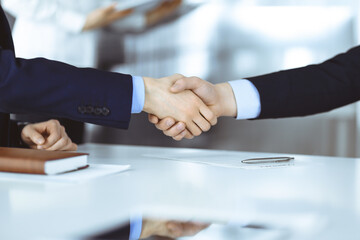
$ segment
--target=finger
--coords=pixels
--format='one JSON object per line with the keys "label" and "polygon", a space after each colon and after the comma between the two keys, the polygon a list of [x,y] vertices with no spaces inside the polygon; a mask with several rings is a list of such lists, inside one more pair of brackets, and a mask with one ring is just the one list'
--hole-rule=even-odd
{"label": "finger", "polygon": [[46,137],[45,142],[43,145],[39,145],[38,148],[39,149],[47,149],[56,143],[61,137],[61,130],[62,126],[60,125],[58,121],[55,121],[48,124],[47,124],[45,132],[43,134],[46,132],[48,136]]}
{"label": "finger", "polygon": [[183,235],[186,236],[191,236],[197,234],[197,233],[205,228],[203,225],[204,224],[198,224],[190,222],[187,222],[182,224],[183,230]]}
{"label": "finger", "polygon": [[69,143],[70,142],[71,142],[69,138],[67,137],[62,137],[62,138],[58,140],[55,144],[45,150],[54,151],[60,150],[66,147]]}
{"label": "finger", "polygon": [[148,114],[148,119],[150,123],[157,124],[159,121],[159,117],[158,119],[155,115],[151,114]]}
{"label": "finger", "polygon": [[175,238],[177,238],[183,235],[183,230],[181,224],[182,223],[174,222],[168,222],[166,225],[167,228],[169,232],[170,237]]}
{"label": "finger", "polygon": [[70,145],[72,142],[70,138],[68,136],[65,131],[65,129],[62,125],[61,127],[61,138],[53,145],[46,149],[47,150],[53,151],[58,150],[66,149],[68,145]]}
{"label": "finger", "polygon": [[200,231],[209,227],[211,224],[207,223],[195,223],[196,226],[199,231]]}
{"label": "finger", "polygon": [[171,221],[169,222],[168,222],[166,226],[169,232],[171,237],[176,238],[181,237],[192,236],[196,234],[203,229],[198,229],[194,224],[190,222],[185,222]]}
{"label": "finger", "polygon": [[193,139],[194,138],[194,134],[193,136],[187,129],[186,131],[185,138],[188,139]]}
{"label": "finger", "polygon": [[[36,130],[33,126],[34,125],[28,125],[28,126],[24,128],[22,132],[22,136],[24,140],[26,139],[27,144],[30,145],[40,145],[44,143],[45,142],[45,138],[41,135],[41,133]],[[28,141],[29,139],[32,143],[32,144]]]}
{"label": "finger", "polygon": [[173,137],[174,140],[179,141],[183,139],[186,135],[188,131],[185,129],[185,130],[176,136]]}
{"label": "finger", "polygon": [[66,140],[67,144],[62,147],[60,147],[56,150],[65,151],[75,151],[77,149],[77,145],[71,141],[71,140],[66,133],[65,128],[63,128],[62,137],[62,138]]}
{"label": "finger", "polygon": [[173,137],[178,135],[186,129],[186,127],[184,123],[183,122],[179,122],[177,123],[167,130],[163,131],[166,136],[168,136]]}
{"label": "finger", "polygon": [[56,121],[52,123],[47,125],[47,129],[46,130],[48,134],[48,136],[46,139],[45,144],[42,145],[37,148],[42,149],[47,149],[54,145],[60,138],[61,140],[62,132],[61,134],[62,130],[63,127]]}
{"label": "finger", "polygon": [[197,136],[201,135],[202,132],[198,125],[194,122],[188,122],[190,123],[186,123],[187,128],[190,132],[192,135]]}
{"label": "finger", "polygon": [[200,109],[200,114],[213,126],[217,124],[217,118],[215,114],[207,107],[203,106],[201,106]]}
{"label": "finger", "polygon": [[182,78],[178,80],[174,83],[170,89],[173,93],[177,93],[186,90],[193,90],[199,88],[201,85],[201,79],[194,77],[188,77],[186,78]]}
{"label": "finger", "polygon": [[78,147],[77,144],[73,143],[72,142],[71,148],[70,146],[69,151],[77,151]]}
{"label": "finger", "polygon": [[159,123],[155,125],[157,129],[162,130],[160,131],[165,131],[169,129],[175,124],[175,120],[172,118],[169,117],[162,119]]}
{"label": "finger", "polygon": [[68,144],[62,148],[57,150],[64,151],[76,151],[77,149],[77,145],[71,141],[70,137],[68,143]]}
{"label": "finger", "polygon": [[[202,116],[199,113],[199,115],[195,117],[193,121],[194,121],[194,123],[204,132],[208,132],[206,131],[210,130],[211,126],[209,122]],[[195,133],[194,135],[196,136]]]}
{"label": "finger", "polygon": [[77,149],[77,145],[71,141],[71,140],[66,133],[65,128],[63,128],[62,136],[62,140],[63,139],[68,143],[63,146],[64,147],[58,146],[57,149],[53,149],[53,150],[66,151],[76,151]]}
{"label": "finger", "polygon": [[46,150],[50,150],[52,151],[59,150],[65,147],[71,141],[68,137],[63,126],[60,126],[60,137],[57,142],[53,144],[54,145],[48,147]]}

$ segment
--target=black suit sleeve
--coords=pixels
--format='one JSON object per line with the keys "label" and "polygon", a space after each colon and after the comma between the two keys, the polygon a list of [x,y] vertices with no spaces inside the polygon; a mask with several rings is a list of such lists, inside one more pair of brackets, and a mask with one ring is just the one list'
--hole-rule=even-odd
{"label": "black suit sleeve", "polygon": [[257,77],[248,78],[255,86],[259,92],[261,104],[261,110],[260,119],[269,118],[275,118],[301,116],[324,112],[358,101],[360,98],[360,47],[358,46],[345,53],[336,56],[320,64],[307,66],[300,68],[282,71]]}

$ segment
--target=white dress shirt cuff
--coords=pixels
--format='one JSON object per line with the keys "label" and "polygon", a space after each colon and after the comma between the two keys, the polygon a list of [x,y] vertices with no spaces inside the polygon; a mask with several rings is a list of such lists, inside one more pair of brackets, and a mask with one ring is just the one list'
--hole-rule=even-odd
{"label": "white dress shirt cuff", "polygon": [[245,79],[240,80],[230,81],[228,83],[230,84],[233,90],[235,96],[237,107],[237,118],[238,120],[243,119],[250,119],[258,117],[260,115],[261,107],[260,98],[259,93],[256,87],[249,81]]}
{"label": "white dress shirt cuff", "polygon": [[139,113],[143,110],[145,99],[145,88],[143,78],[138,76],[134,76],[132,77],[133,85],[132,104],[131,113]]}

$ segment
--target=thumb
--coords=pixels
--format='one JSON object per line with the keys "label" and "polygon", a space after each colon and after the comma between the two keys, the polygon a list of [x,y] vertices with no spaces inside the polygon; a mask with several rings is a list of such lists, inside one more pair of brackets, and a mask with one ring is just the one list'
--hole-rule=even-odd
{"label": "thumb", "polygon": [[201,86],[201,81],[199,78],[195,77],[189,77],[187,78],[183,78],[176,81],[175,82],[170,89],[173,93],[177,93],[186,90],[195,90]]}
{"label": "thumb", "polygon": [[28,128],[26,132],[24,132],[24,135],[28,138],[36,145],[41,145],[45,143],[45,138],[41,135],[42,134],[35,129],[36,128]]}
{"label": "thumb", "polygon": [[150,123],[157,124],[159,122],[159,118],[156,116],[152,114],[148,114],[148,119]]}
{"label": "thumb", "polygon": [[178,80],[174,83],[170,89],[173,93],[177,93],[185,90],[187,86],[187,81],[184,79],[180,79]]}

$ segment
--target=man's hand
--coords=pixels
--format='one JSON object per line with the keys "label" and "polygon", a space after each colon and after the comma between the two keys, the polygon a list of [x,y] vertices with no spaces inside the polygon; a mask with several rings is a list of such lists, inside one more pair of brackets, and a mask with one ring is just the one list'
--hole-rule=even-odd
{"label": "man's hand", "polygon": [[196,234],[209,226],[209,224],[189,222],[170,221],[154,220],[144,220],[143,223],[142,232],[140,238],[141,239],[147,238],[151,236],[159,236],[171,238],[176,238],[188,236],[192,236]]}
{"label": "man's hand", "polygon": [[179,74],[176,74],[169,77],[158,79],[148,78],[144,77],[145,91],[145,98],[144,111],[154,115],[161,119],[168,117],[170,117],[177,121],[183,122],[191,134],[195,136],[199,135],[204,131],[208,131],[212,125],[217,124],[217,119],[214,113],[204,104],[202,100],[191,91],[183,89],[174,93],[170,93],[170,88],[176,80],[183,78],[185,77]]}
{"label": "man's hand", "polygon": [[157,23],[170,16],[177,10],[182,3],[182,0],[173,0],[169,1],[165,1],[163,2],[158,6],[151,10],[146,13],[146,22],[147,26],[153,25]]}
{"label": "man's hand", "polygon": [[30,148],[37,149],[51,150],[72,151],[77,151],[77,145],[71,141],[71,140],[67,135],[64,127],[60,125],[60,123],[56,120],[50,120],[48,121],[39,123],[31,124],[26,125],[23,129],[21,133],[21,137],[24,143],[26,143]]}
{"label": "man's hand", "polygon": [[88,14],[86,21],[82,30],[85,31],[92,30],[100,28],[107,26],[116,21],[127,16],[133,12],[133,9],[130,9],[119,11],[116,10],[116,3],[104,8],[99,8]]}
{"label": "man's hand", "polygon": [[[173,93],[178,93],[185,90],[192,90],[205,104],[209,106],[209,107],[217,117],[224,116],[230,116],[235,117],[237,113],[236,103],[234,95],[231,86],[227,83],[223,83],[215,85],[196,77],[191,77],[189,78],[183,78],[176,81],[170,89]],[[149,114],[149,121],[154,124],[155,124],[158,129],[163,131],[165,135],[169,136],[178,141],[184,138],[190,139],[194,136],[183,127],[183,123],[179,122],[176,123],[174,119],[170,118],[165,118],[160,121],[161,117],[155,115]]]}

